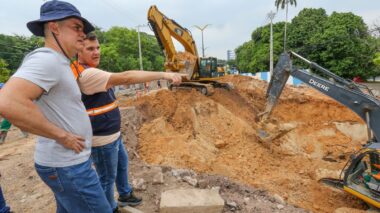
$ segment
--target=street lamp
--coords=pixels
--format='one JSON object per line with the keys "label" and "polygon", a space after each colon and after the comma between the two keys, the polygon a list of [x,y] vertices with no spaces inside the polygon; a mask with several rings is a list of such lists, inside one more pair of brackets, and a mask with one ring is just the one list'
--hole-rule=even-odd
{"label": "street lamp", "polygon": [[145,27],[148,25],[137,25],[136,28],[137,28],[138,36],[138,44],[139,52],[139,56],[140,70],[143,70],[142,55],[141,47],[140,32],[140,27]]}
{"label": "street lamp", "polygon": [[273,20],[275,16],[276,12],[275,14],[273,11],[270,11],[269,15],[268,13],[268,17],[270,20],[270,77],[272,77],[273,73]]}
{"label": "street lamp", "polygon": [[[141,47],[140,32],[140,27],[144,27],[148,25],[137,25],[136,28],[137,28],[138,38],[138,42],[139,56],[140,70],[143,70],[142,55]],[[145,84],[143,82],[142,84],[138,84],[140,88],[145,88]]]}
{"label": "street lamp", "polygon": [[207,24],[202,27],[200,27],[196,25],[193,26],[195,27],[201,31],[202,41],[202,57],[205,57],[204,49],[205,51],[204,45],[204,41],[203,32],[207,27],[211,25],[212,24]]}

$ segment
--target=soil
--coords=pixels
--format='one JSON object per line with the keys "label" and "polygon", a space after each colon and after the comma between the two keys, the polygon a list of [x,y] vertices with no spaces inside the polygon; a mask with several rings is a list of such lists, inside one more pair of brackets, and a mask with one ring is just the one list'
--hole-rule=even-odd
{"label": "soil", "polygon": [[[332,212],[342,207],[360,212],[366,210],[367,206],[360,200],[344,192],[330,188],[318,182],[320,178],[328,176],[337,178],[351,154],[358,150],[367,139],[365,126],[359,117],[347,108],[309,88],[303,87],[286,87],[270,119],[265,123],[259,122],[259,113],[263,111],[265,103],[266,82],[243,76],[226,76],[219,81],[233,83],[234,87],[231,91],[216,88],[212,96],[205,96],[194,90],[184,90],[170,91],[166,89],[154,90],[138,98],[121,96],[120,101],[123,119],[122,132],[129,152],[131,180],[144,200],[143,204],[136,208],[145,212],[158,212],[160,195],[165,190],[179,188],[208,188],[219,187],[220,193],[226,203],[224,212]],[[24,139],[18,128],[12,128],[5,144],[0,146],[0,169],[2,176],[0,182],[8,202],[15,212],[55,212],[55,204],[53,195],[36,174],[33,167],[34,136]],[[261,129],[276,137],[269,140],[262,140],[258,134]],[[158,183],[153,179],[162,173],[164,182]],[[185,171],[186,175],[178,175],[178,171]],[[139,180],[143,180],[143,184],[138,185]],[[197,180],[195,184],[188,179]]]}

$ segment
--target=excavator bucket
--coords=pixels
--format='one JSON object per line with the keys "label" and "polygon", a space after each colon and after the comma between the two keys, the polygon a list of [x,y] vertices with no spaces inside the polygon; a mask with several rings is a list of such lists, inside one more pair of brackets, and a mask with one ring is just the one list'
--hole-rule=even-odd
{"label": "excavator bucket", "polygon": [[[192,53],[184,52],[178,52],[174,57],[177,62],[176,65],[178,65],[178,72],[180,73],[187,74],[187,79],[193,79],[194,72],[198,72],[197,67],[198,69],[198,58],[191,54]],[[174,69],[169,67],[167,70],[169,71],[173,71]]]}
{"label": "excavator bucket", "polygon": [[265,109],[263,113],[261,113],[261,120],[264,121],[269,117],[285,85],[289,77],[291,69],[292,63],[291,65],[291,60],[289,54],[285,53],[284,53],[280,55],[280,57],[278,63],[277,63],[272,75],[271,78],[270,82],[268,86],[266,95],[267,101]]}
{"label": "excavator bucket", "polygon": [[289,77],[292,66],[290,56],[286,53],[282,53],[280,57],[271,77],[270,82],[268,86],[266,95],[267,101],[265,108],[263,112],[259,114],[259,118],[260,122],[259,121],[258,135],[260,140],[264,142],[271,141],[282,136],[291,130],[284,130],[286,131],[278,130],[276,131],[267,129],[266,124],[267,120],[272,112],[273,109],[276,104],[279,97]]}

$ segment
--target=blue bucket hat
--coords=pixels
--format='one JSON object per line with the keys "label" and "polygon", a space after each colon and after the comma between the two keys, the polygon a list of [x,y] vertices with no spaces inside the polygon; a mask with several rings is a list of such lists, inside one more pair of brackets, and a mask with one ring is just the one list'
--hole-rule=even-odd
{"label": "blue bucket hat", "polygon": [[44,36],[44,23],[57,20],[61,20],[74,17],[79,19],[83,21],[84,27],[84,33],[87,34],[95,29],[90,22],[81,16],[81,14],[77,8],[71,4],[63,1],[54,0],[46,2],[41,6],[40,11],[40,19],[26,23],[28,28],[34,35],[39,36]]}

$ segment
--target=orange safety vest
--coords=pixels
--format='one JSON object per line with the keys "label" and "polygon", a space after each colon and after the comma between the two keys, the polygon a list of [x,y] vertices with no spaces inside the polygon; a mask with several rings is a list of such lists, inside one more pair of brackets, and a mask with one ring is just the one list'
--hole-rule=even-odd
{"label": "orange safety vest", "polygon": [[70,65],[72,72],[74,74],[76,81],[80,76],[80,74],[87,68],[81,64],[76,60],[74,61],[73,61]]}
{"label": "orange safety vest", "polygon": [[[111,111],[119,106],[117,100],[116,100],[111,103],[108,103],[102,106],[88,109],[87,110],[87,114],[88,112],[89,116],[94,116],[106,113],[107,112]],[[73,74],[74,74],[75,78],[76,79],[77,79],[81,76],[80,75],[87,67],[81,64],[76,60],[72,62],[70,66]],[[87,106],[85,107],[87,108]]]}

